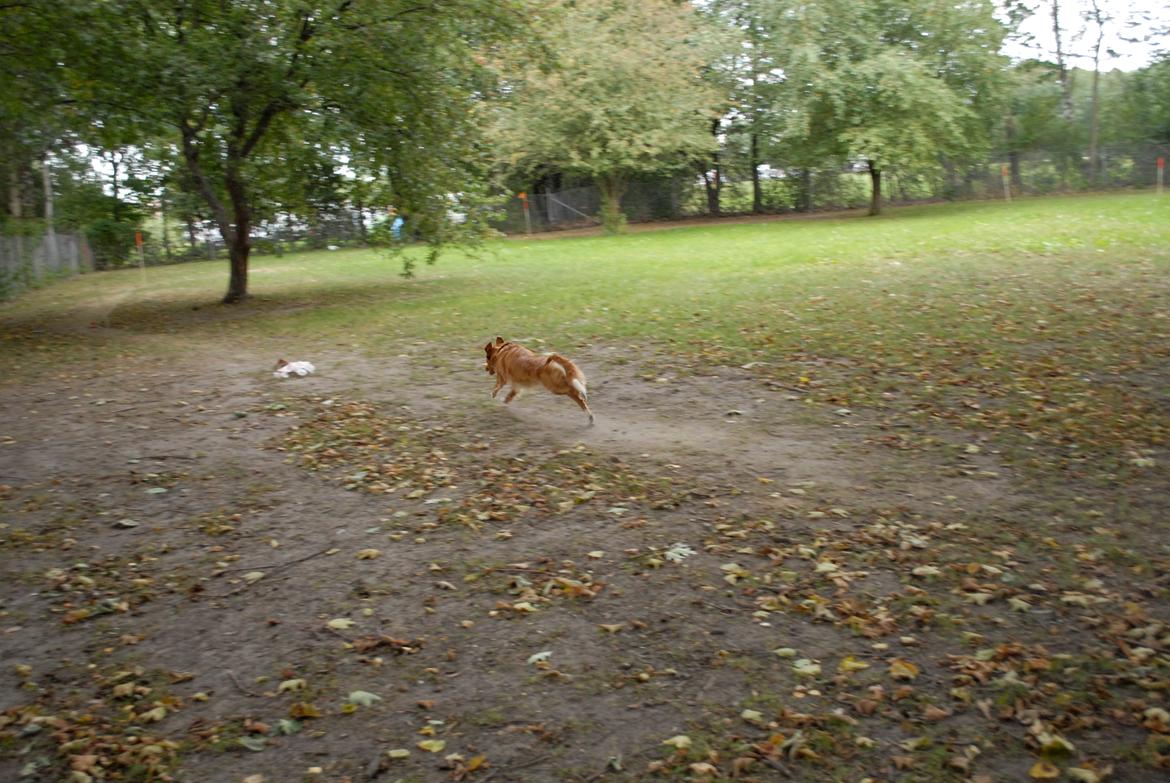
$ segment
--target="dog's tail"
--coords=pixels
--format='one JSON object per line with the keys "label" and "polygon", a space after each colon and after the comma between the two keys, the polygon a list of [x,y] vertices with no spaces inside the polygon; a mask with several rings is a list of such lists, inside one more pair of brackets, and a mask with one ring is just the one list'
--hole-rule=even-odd
{"label": "dog's tail", "polygon": [[549,355],[546,360],[546,365],[556,366],[564,372],[569,378],[570,385],[580,393],[583,398],[587,399],[586,379],[584,375],[576,365],[566,358],[555,353]]}

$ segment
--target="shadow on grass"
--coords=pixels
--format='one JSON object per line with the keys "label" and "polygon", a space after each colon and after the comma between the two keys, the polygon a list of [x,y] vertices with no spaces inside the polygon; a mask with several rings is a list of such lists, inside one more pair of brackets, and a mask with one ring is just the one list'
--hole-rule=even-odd
{"label": "shadow on grass", "polygon": [[413,307],[454,291],[459,282],[444,278],[420,278],[406,279],[396,276],[337,281],[315,285],[310,282],[280,285],[266,290],[253,279],[253,288],[262,287],[259,292],[236,304],[224,304],[210,290],[174,287],[163,291],[142,291],[128,286],[125,290],[87,301],[80,299],[65,306],[33,307],[0,317],[4,329],[29,336],[37,334],[83,334],[92,329],[113,329],[132,334],[172,334],[188,332],[202,333],[229,324],[236,326],[268,321],[276,323],[285,317],[312,311],[351,311],[372,308],[381,310],[399,305]]}

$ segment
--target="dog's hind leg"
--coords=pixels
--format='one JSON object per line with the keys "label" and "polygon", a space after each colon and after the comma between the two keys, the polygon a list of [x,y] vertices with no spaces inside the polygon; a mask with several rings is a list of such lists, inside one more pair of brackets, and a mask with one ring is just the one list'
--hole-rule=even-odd
{"label": "dog's hind leg", "polygon": [[512,386],[511,390],[504,400],[505,404],[509,403],[520,395],[521,391],[518,387]]}
{"label": "dog's hind leg", "polygon": [[589,418],[589,425],[593,427],[595,418],[588,405],[584,396],[575,388],[574,388],[568,392],[568,396],[576,402],[582,410],[588,414]]}

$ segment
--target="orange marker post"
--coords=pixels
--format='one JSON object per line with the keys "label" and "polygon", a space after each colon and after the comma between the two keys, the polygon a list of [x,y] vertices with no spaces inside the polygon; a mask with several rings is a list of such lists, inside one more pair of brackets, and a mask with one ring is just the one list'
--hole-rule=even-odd
{"label": "orange marker post", "polygon": [[531,234],[531,224],[528,199],[525,191],[518,192],[518,197],[522,204],[526,227],[526,234]]}
{"label": "orange marker post", "polygon": [[1165,157],[1159,156],[1157,159],[1157,194],[1162,196],[1164,183]]}
{"label": "orange marker post", "polygon": [[135,242],[138,250],[142,282],[145,283],[146,278],[145,269],[144,243],[141,231],[135,231]]}

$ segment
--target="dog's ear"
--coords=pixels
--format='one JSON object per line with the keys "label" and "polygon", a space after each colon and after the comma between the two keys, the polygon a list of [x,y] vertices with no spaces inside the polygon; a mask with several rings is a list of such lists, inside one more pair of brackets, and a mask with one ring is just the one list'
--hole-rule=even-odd
{"label": "dog's ear", "polygon": [[502,337],[498,336],[495,339],[495,343],[497,346],[502,345],[506,342],[504,340]]}
{"label": "dog's ear", "polygon": [[490,357],[492,353],[494,348],[493,344],[489,342],[489,343],[484,346],[485,353]]}

